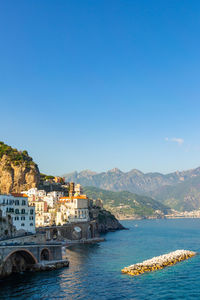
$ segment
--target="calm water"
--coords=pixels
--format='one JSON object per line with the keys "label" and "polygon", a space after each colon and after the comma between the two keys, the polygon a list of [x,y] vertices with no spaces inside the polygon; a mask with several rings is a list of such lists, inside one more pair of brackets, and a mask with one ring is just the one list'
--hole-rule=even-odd
{"label": "calm water", "polygon": [[67,250],[70,261],[70,267],[56,271],[41,273],[19,275],[10,278],[5,281],[0,283],[0,299],[11,299],[15,298],[22,299],[200,299],[200,255],[171,267],[151,273],[146,274],[136,277],[131,277],[120,273],[121,268],[146,259],[179,249],[183,249],[192,250],[200,252],[200,219],[185,219],[181,220],[153,220],[131,221],[124,221],[123,224],[131,229],[129,230],[106,234],[106,241],[97,245],[85,245],[73,247]]}

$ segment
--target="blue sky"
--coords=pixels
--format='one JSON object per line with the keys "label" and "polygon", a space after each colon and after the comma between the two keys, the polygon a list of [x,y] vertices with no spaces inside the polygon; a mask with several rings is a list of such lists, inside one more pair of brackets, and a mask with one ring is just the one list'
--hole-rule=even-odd
{"label": "blue sky", "polygon": [[20,149],[26,149],[38,164],[42,172],[58,175],[76,170],[90,169],[100,172],[116,167],[124,171],[137,168],[145,172],[156,171],[166,173],[200,166],[200,1],[175,1],[93,0],[89,1],[45,0],[41,1],[31,0],[1,0],[0,5],[0,98],[1,107],[0,128],[0,140]]}

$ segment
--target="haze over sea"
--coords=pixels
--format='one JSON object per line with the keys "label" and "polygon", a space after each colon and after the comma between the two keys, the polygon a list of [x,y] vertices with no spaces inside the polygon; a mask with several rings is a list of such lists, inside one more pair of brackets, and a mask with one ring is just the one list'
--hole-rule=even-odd
{"label": "haze over sea", "polygon": [[55,271],[40,273],[30,273],[14,276],[0,283],[0,299],[107,299],[200,299],[200,256],[198,255],[193,258],[162,270],[135,277],[121,274],[120,270],[125,266],[156,256],[178,249],[185,249],[200,252],[200,219],[179,219],[177,220],[155,220],[125,221],[121,222],[130,230],[110,233],[106,235],[106,241],[102,243],[94,245],[88,245],[74,246],[67,249],[68,256],[70,260],[70,267]]}

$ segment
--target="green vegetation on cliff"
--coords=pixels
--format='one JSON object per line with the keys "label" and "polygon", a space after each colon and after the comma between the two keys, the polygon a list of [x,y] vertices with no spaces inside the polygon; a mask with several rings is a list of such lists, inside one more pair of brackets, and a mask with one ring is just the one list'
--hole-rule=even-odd
{"label": "green vegetation on cliff", "polygon": [[131,193],[127,191],[115,192],[101,189],[94,187],[84,187],[84,191],[90,199],[101,199],[103,202],[105,208],[109,210],[117,216],[120,217],[132,216],[145,217],[149,217],[168,213],[170,209],[166,206],[159,202],[152,199],[152,198]]}
{"label": "green vegetation on cliff", "polygon": [[35,165],[35,164],[30,156],[29,156],[27,151],[26,150],[22,151],[18,151],[17,149],[13,148],[10,146],[5,144],[4,142],[0,141],[0,160],[5,154],[11,162],[12,163],[17,166],[18,165],[22,164],[20,163],[25,163],[26,166],[31,165]]}
{"label": "green vegetation on cliff", "polygon": [[49,175],[43,174],[45,173],[40,173],[40,179],[43,181],[52,179],[52,181],[55,177],[56,176]]}

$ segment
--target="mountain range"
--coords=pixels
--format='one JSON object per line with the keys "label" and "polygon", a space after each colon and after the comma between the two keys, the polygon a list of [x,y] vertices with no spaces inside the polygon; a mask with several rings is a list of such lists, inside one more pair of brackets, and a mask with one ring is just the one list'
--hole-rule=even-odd
{"label": "mountain range", "polygon": [[98,173],[89,170],[85,170],[79,173],[75,171],[75,172],[63,175],[67,181],[73,181],[84,186],[92,186],[106,190],[115,191],[127,191],[141,195],[145,195],[153,198],[172,208],[182,211],[187,210],[189,211],[200,208],[200,167],[184,171],[177,171],[169,174],[153,173],[144,173],[136,169],[134,169],[128,172],[123,172],[117,168],[112,169],[106,172]]}

